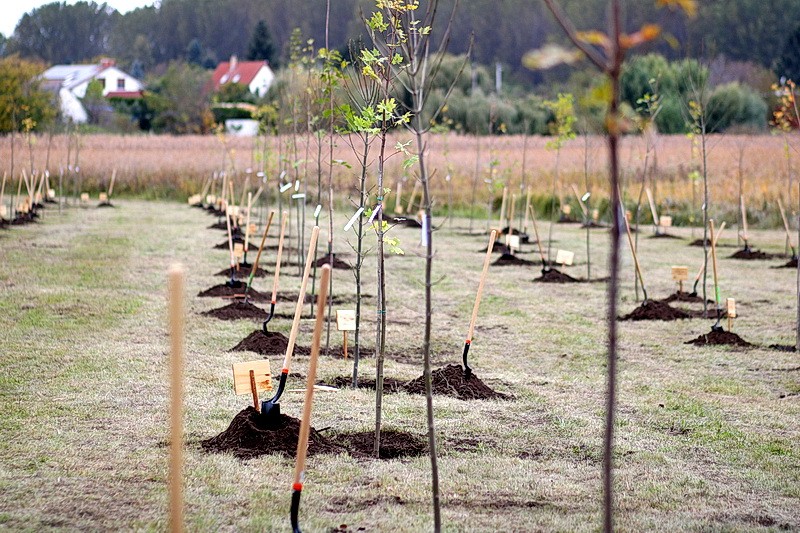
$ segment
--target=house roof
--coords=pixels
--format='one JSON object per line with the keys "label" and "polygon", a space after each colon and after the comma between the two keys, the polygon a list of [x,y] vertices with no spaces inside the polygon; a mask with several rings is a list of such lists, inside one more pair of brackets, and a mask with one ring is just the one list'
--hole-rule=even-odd
{"label": "house roof", "polygon": [[46,70],[42,75],[45,80],[55,82],[59,82],[63,86],[69,88],[76,86],[85,81],[93,78],[109,67],[97,64],[88,65],[84,64],[79,65],[56,65]]}
{"label": "house roof", "polygon": [[247,86],[249,86],[263,67],[269,68],[266,61],[232,61],[219,63],[213,73],[212,80],[213,89],[216,90],[226,83],[238,83]]}

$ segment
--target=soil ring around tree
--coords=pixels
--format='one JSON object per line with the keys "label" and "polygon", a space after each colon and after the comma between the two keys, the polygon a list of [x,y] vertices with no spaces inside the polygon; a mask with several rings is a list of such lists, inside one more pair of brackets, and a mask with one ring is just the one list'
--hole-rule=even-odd
{"label": "soil ring around tree", "polygon": [[551,268],[544,271],[540,277],[534,279],[533,282],[552,283],[579,283],[585,280],[580,280],[562,272],[556,269]]}
{"label": "soil ring around tree", "polygon": [[222,222],[217,222],[210,225],[206,228],[209,229],[222,230],[227,231],[227,223],[224,221],[220,221]]}
{"label": "soil ring around tree", "polygon": [[631,321],[654,320],[670,321],[691,318],[691,314],[686,311],[672,307],[667,304],[657,300],[646,300],[629,314],[619,317],[618,320],[623,321]]}
{"label": "soil ring around tree", "polygon": [[659,233],[650,236],[647,238],[654,239],[670,239],[683,240],[683,237],[680,237],[680,236],[667,233]]}
{"label": "soil ring around tree", "polygon": [[[693,241],[688,244],[688,246],[699,247],[704,247],[704,242],[702,238]],[[717,243],[716,248],[723,248],[728,247],[726,248],[736,247],[736,245],[728,244],[723,244]],[[706,239],[706,243],[709,248],[711,244],[710,239]]]}
{"label": "soil ring around tree", "polygon": [[773,258],[775,256],[773,254],[769,254],[758,250],[752,249],[741,249],[728,257],[732,259],[749,260],[768,260]]}
{"label": "soil ring around tree", "polygon": [[[353,267],[348,263],[337,257],[335,253],[334,254],[327,254],[323,256],[316,260],[315,265],[320,268],[327,264],[331,264],[333,269],[344,269],[349,270]],[[331,255],[333,256],[332,259],[332,263],[331,262]]]}
{"label": "soil ring around tree", "polygon": [[238,300],[225,306],[201,313],[202,315],[228,321],[229,320],[250,319],[264,321],[268,316],[267,311],[246,301]]}
{"label": "soil ring around tree", "polygon": [[798,266],[798,261],[797,257],[791,259],[786,263],[778,266],[774,266],[770,268],[777,269],[786,269],[791,268],[796,269]]}
{"label": "soil ring around tree", "polygon": [[[213,249],[220,249],[229,250],[229,245],[227,240],[214,246]],[[247,252],[257,251],[257,247],[254,247],[252,243],[248,243],[248,247],[246,249]],[[244,247],[244,239],[238,238],[240,239],[234,238],[232,240],[233,244],[242,244]]]}
{"label": "soil ring around tree", "polygon": [[591,222],[581,224],[581,228],[584,229],[590,228],[591,229],[609,229],[610,225],[592,220]]}
{"label": "soil ring around tree", "polygon": [[746,341],[734,332],[715,330],[701,335],[694,339],[693,339],[684,343],[698,346],[715,345],[727,345],[743,347],[753,347],[756,346]]}
{"label": "soil ring around tree", "polygon": [[110,202],[106,201],[107,202],[102,202],[97,205],[97,208],[115,208],[117,207]]}
{"label": "soil ring around tree", "polygon": [[[701,296],[692,296],[691,293],[683,292],[676,292],[658,301],[667,304],[674,302],[700,303],[704,302]],[[706,303],[714,304],[713,300],[708,299]]]}
{"label": "soil ring around tree", "polygon": [[[228,351],[248,351],[264,355],[285,355],[288,346],[289,338],[278,332],[270,332],[265,334],[261,328],[254,331]],[[294,350],[293,354],[297,356],[302,355],[310,355],[310,348],[295,344]]]}
{"label": "soil ring around tree", "polygon": [[[238,277],[245,278],[249,277],[251,271],[251,267],[242,267],[240,264],[240,268],[236,270],[236,274]],[[265,270],[260,267],[259,266],[254,277],[259,278],[266,277],[269,273]],[[215,276],[230,277],[230,268],[226,268],[214,274]]]}
{"label": "soil ring around tree", "polygon": [[[465,400],[511,399],[510,395],[495,391],[474,374],[469,378],[465,378],[464,371],[460,365],[453,364],[431,371],[432,388],[435,395],[443,395]],[[404,390],[410,394],[425,394],[425,384],[424,375],[405,383]]]}
{"label": "soil ring around tree", "polygon": [[[797,350],[796,351],[796,346],[792,345],[787,345],[773,344],[768,346],[770,347],[768,348],[775,350],[783,352],[791,353],[795,353]],[[800,369],[800,367],[797,368]]]}
{"label": "soil ring around tree", "polygon": [[[198,297],[221,297],[230,298],[243,296],[246,289],[246,283],[239,280],[234,282],[233,286],[229,286],[228,284],[219,284],[198,293]],[[256,301],[269,301],[269,296],[251,288],[248,294],[249,299]]]}
{"label": "soil ring around tree", "polygon": [[[343,389],[350,389],[352,382],[352,376],[338,376],[334,378],[326,381],[321,381],[317,384],[331,386]],[[405,381],[394,378],[384,377],[384,392],[389,393],[395,393],[404,391]],[[358,377],[358,389],[372,390],[376,390],[376,379],[367,379]],[[361,357],[365,356],[362,352]]]}
{"label": "soil ring around tree", "polygon": [[[234,417],[227,429],[214,437],[201,441],[201,448],[208,453],[229,453],[240,459],[250,459],[268,454],[279,454],[289,458],[295,457],[296,453],[301,421],[296,418],[283,414],[271,419],[262,416],[250,405]],[[310,432],[308,446],[308,456],[324,453],[347,453],[348,450],[324,437],[312,427]]]}
{"label": "soil ring around tree", "polygon": [[[337,294],[332,295],[332,305],[354,304],[356,301],[356,295],[350,294],[345,294],[343,295]],[[283,292],[277,294],[276,301],[281,302],[297,302],[298,296],[299,294],[295,292]],[[304,300],[305,305],[312,302],[316,302],[316,295],[306,293]],[[373,298],[372,294],[361,294],[361,300]]]}
{"label": "soil ring around tree", "polygon": [[537,264],[537,262],[524,259],[518,257],[514,255],[507,253],[503,253],[499,258],[492,263],[493,266],[509,266],[513,265],[524,266],[528,266]]}
{"label": "soil ring around tree", "polygon": [[[418,457],[428,452],[427,437],[404,431],[382,427],[381,432],[379,455],[379,459],[396,459],[406,457]],[[374,457],[374,446],[375,434],[374,430],[358,432],[346,432],[333,434],[329,441],[349,450],[351,455],[358,456]]]}

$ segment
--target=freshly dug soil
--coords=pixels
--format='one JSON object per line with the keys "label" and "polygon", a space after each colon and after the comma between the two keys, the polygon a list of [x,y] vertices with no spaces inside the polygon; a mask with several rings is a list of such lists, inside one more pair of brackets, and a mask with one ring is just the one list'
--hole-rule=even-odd
{"label": "freshly dug soil", "polygon": [[[227,429],[218,435],[201,442],[202,450],[211,453],[230,453],[240,459],[249,459],[267,454],[280,454],[291,458],[296,456],[301,420],[283,414],[271,421],[264,419],[251,405],[234,417]],[[346,451],[340,446],[330,441],[311,428],[308,445],[308,455],[323,453],[338,453]]]}
{"label": "freshly dug soil", "polygon": [[117,207],[110,202],[102,202],[97,205],[98,208],[112,208]]}
{"label": "freshly dug soil", "polygon": [[[474,374],[469,379],[465,379],[463,368],[459,365],[452,364],[431,372],[433,394],[450,396],[465,400],[500,399],[508,399],[508,395],[494,391]],[[424,376],[421,376],[405,384],[404,390],[411,394],[425,394]]]}
{"label": "freshly dug soil", "polygon": [[[354,304],[356,300],[356,295],[344,295],[334,294],[332,297],[332,305]],[[298,298],[298,293],[283,292],[277,294],[276,299],[277,302],[291,302],[296,303]],[[316,295],[311,295],[310,290],[305,294],[304,303],[308,304],[313,301],[316,302]],[[372,298],[372,295],[368,294],[362,294],[361,296],[362,300],[366,298]]]}
{"label": "freshly dug soil", "polygon": [[520,258],[516,256],[509,253],[504,253],[491,265],[498,266],[507,266],[512,265],[527,266],[537,264],[536,262]]}
{"label": "freshly dug soil", "polygon": [[[520,231],[518,229],[514,228],[512,229],[511,230],[511,235],[520,235]],[[502,229],[501,233],[504,234],[509,234],[509,228],[507,225],[506,227]]]}
{"label": "freshly dug soil", "polygon": [[788,352],[792,353],[796,352],[796,346],[790,345],[785,345],[773,344],[768,346],[770,347],[768,348],[775,350],[784,352]]}
{"label": "freshly dug soil", "polygon": [[[238,277],[245,278],[249,277],[251,269],[251,267],[246,268],[240,265],[239,269],[236,273]],[[230,268],[226,268],[216,273],[215,276],[230,277]],[[268,275],[267,271],[259,267],[256,272],[255,278],[264,277]]]}
{"label": "freshly dug soil", "polygon": [[674,308],[661,301],[655,300],[649,300],[644,302],[629,314],[619,318],[620,321],[630,321],[657,320],[668,321],[691,318],[691,315],[685,311]]}
{"label": "freshly dug soil", "polygon": [[[284,335],[278,332],[272,332],[266,334],[260,329],[254,331],[236,345],[229,351],[249,351],[257,353],[261,355],[282,355],[286,353],[289,339]],[[295,344],[293,355],[310,355],[310,348]]]}
{"label": "freshly dug soil", "polygon": [[750,260],[765,260],[772,259],[773,255],[753,249],[741,249],[729,257],[735,259]]}
{"label": "freshly dug soil", "polygon": [[581,281],[555,269],[548,269],[539,277],[534,279],[533,282],[556,283],[572,283]]}
{"label": "freshly dug soil", "polygon": [[[337,269],[345,269],[349,270],[352,268],[350,264],[338,258],[334,252],[333,257],[333,261],[332,268]],[[330,254],[326,254],[326,255],[319,258],[315,263],[317,267],[321,267],[327,264],[330,264],[331,258]]]}
{"label": "freshly dug soil", "polygon": [[591,221],[587,223],[583,223],[580,228],[586,229],[587,227],[590,228],[609,228],[610,226],[606,224],[601,222],[597,222],[592,220],[593,221]]}
{"label": "freshly dug soil", "polygon": [[660,234],[655,234],[649,237],[649,238],[656,239],[666,238],[667,239],[677,239],[681,241],[682,237],[676,235],[665,233],[658,233]]}
{"label": "freshly dug soil", "polygon": [[[393,393],[403,391],[405,386],[406,382],[398,379],[384,377],[384,392]],[[323,385],[328,385],[343,389],[351,387],[352,380],[352,376],[338,376],[329,382],[319,382]],[[376,380],[359,378],[358,383],[358,389],[376,390]]]}
{"label": "freshly dug soil", "polygon": [[[246,283],[237,280],[232,287],[225,284],[219,284],[197,294],[200,297],[232,297],[240,295],[243,295],[246,288]],[[249,298],[255,301],[265,301],[269,299],[267,295],[259,292],[251,288],[248,294]]]}
{"label": "freshly dug soil", "polygon": [[701,238],[702,239],[697,239],[688,244],[690,245],[688,246],[703,247],[706,243],[710,248],[711,242],[709,239],[706,239],[704,244],[704,240]]}
{"label": "freshly dug soil", "polygon": [[[667,304],[676,301],[680,302],[697,303],[702,303],[703,301],[702,297],[698,296],[691,296],[691,294],[686,292],[675,292],[669,296],[658,301]],[[708,303],[714,304],[713,300],[708,299]]]}
{"label": "freshly dug soil", "polygon": [[236,301],[225,306],[201,313],[202,315],[209,316],[223,320],[254,319],[263,321],[268,317],[268,312],[248,302],[242,301]]}
{"label": "freshly dug soil", "polygon": [[[226,240],[218,244],[213,247],[215,249],[221,249],[228,250],[229,248],[228,241]],[[257,252],[257,248],[252,243],[248,243],[246,250],[248,252],[254,251]],[[238,243],[244,245],[244,239],[239,239],[233,238],[232,241],[234,245]]]}
{"label": "freshly dug soil", "polygon": [[214,229],[227,231],[227,224],[225,221],[221,221],[210,225],[207,229]]}
{"label": "freshly dug soil", "polygon": [[798,266],[798,259],[796,258],[792,258],[794,259],[791,259],[786,263],[782,265],[773,267],[772,268],[780,269],[785,268],[797,268]]}
{"label": "freshly dug soil", "polygon": [[729,345],[745,347],[750,347],[755,346],[744,340],[735,333],[726,331],[711,331],[685,343],[699,346],[706,345]]}
{"label": "freshly dug soil", "polygon": [[[424,436],[402,431],[390,429],[381,429],[380,459],[392,459],[406,457],[417,457],[427,452],[427,442]],[[349,450],[352,456],[362,455],[369,457],[373,455],[374,439],[375,435],[374,431],[363,431],[365,432],[343,433],[336,434],[331,437],[331,442]]]}
{"label": "freshly dug soil", "polygon": [[561,224],[565,224],[577,223],[581,222],[572,216],[567,216],[562,213],[562,214],[558,220],[557,223]]}

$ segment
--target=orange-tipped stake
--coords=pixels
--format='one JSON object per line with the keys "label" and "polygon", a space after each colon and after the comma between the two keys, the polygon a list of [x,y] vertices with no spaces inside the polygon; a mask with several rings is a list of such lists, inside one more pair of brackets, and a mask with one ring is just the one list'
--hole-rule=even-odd
{"label": "orange-tipped stake", "polygon": [[281,230],[280,232],[274,276],[269,315],[263,323],[262,328],[264,333],[268,334],[267,324],[273,319],[279,282],[280,270],[283,246],[288,219],[288,212],[283,210],[282,217]]}
{"label": "orange-tipped stake", "polygon": [[319,226],[314,226],[312,230],[306,261],[292,325],[286,351],[277,392],[270,400],[262,403],[262,414],[270,417],[274,417],[280,414],[280,408],[278,402],[284,390],[289,371],[292,356],[299,329],[301,315],[303,310],[306,291],[313,261],[314,251],[317,242],[319,231]]}
{"label": "orange-tipped stake", "polygon": [[171,355],[170,360],[170,439],[169,472],[170,532],[183,532],[183,503],[182,476],[183,460],[182,456],[183,436],[183,424],[182,420],[183,410],[182,397],[183,393],[184,325],[184,304],[183,300],[184,286],[184,268],[180,265],[174,265],[169,269],[168,277],[170,344]]}
{"label": "orange-tipped stake", "polygon": [[300,499],[303,487],[305,465],[310,429],[310,423],[321,339],[325,316],[325,309],[328,288],[331,271],[330,265],[326,264],[322,268],[320,290],[317,297],[317,308],[311,348],[311,353],[305,393],[305,399],[299,435],[292,489],[292,497],[290,513],[290,519],[293,533],[297,533],[301,531],[299,527],[298,518]]}
{"label": "orange-tipped stake", "polygon": [[464,374],[466,379],[470,378],[472,374],[472,370],[468,363],[468,354],[471,344],[478,313],[481,298],[490,262],[494,244],[497,234],[497,230],[492,230],[490,236],[487,250],[481,275],[477,293],[470,322],[468,333],[464,348],[462,357],[464,369]]}

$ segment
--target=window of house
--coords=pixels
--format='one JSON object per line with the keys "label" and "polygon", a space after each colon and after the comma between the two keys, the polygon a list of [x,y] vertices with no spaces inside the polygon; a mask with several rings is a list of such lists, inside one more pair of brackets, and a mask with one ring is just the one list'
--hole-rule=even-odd
{"label": "window of house", "polygon": [[105,78],[98,78],[97,80],[101,85],[103,88],[104,90],[106,85],[105,80],[106,82]]}
{"label": "window of house", "polygon": [[117,90],[121,90],[119,91],[125,90],[125,79],[123,78],[118,78],[117,81]]}

